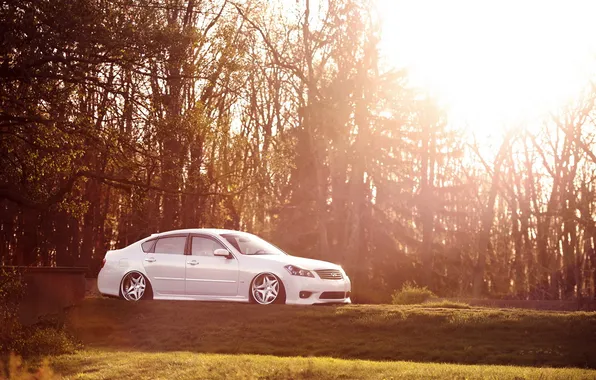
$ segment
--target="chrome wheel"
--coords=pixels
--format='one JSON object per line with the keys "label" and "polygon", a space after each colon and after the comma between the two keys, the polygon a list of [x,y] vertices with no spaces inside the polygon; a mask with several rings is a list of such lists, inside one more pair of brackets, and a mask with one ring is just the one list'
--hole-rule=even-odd
{"label": "chrome wheel", "polygon": [[144,296],[146,287],[146,283],[145,278],[141,273],[135,272],[131,272],[126,275],[122,281],[121,286],[121,293],[124,299],[128,301],[136,301],[140,300]]}
{"label": "chrome wheel", "polygon": [[277,300],[280,293],[280,282],[278,278],[274,275],[269,273],[264,273],[257,276],[253,281],[251,289],[252,295],[254,300],[259,304],[265,305],[273,303]]}

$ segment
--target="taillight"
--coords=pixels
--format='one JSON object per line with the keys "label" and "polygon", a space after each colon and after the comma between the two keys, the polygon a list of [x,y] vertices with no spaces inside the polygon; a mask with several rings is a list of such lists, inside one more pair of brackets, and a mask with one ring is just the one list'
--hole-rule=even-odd
{"label": "taillight", "polygon": [[106,262],[106,258],[104,257],[101,264],[100,268],[101,270],[104,266]]}

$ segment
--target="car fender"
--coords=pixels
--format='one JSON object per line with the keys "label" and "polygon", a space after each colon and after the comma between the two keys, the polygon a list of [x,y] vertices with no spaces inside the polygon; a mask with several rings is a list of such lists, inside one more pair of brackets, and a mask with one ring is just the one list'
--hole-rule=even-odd
{"label": "car fender", "polygon": [[120,278],[119,284],[120,284],[125,275],[133,271],[141,273],[146,279],[146,280],[150,282],[149,276],[148,275],[143,264],[144,256],[146,255],[140,248],[138,245],[135,250],[134,247],[135,245],[128,247],[124,250],[124,254],[119,260],[119,266],[122,271]]}
{"label": "car fender", "polygon": [[261,260],[257,257],[252,257],[244,256],[239,263],[240,270],[239,273],[239,283],[238,294],[243,295],[247,295],[250,299],[251,286],[252,282],[259,274],[266,273],[271,273],[277,277],[285,284],[283,264],[273,261]]}
{"label": "car fender", "polygon": [[119,250],[111,250],[107,252],[105,257],[106,261],[103,268],[100,270],[97,283],[100,293],[111,296],[119,296],[121,283],[125,275],[133,271],[140,272],[149,281],[147,274],[142,264],[142,258],[143,252],[136,252],[141,249],[136,243],[130,246]]}

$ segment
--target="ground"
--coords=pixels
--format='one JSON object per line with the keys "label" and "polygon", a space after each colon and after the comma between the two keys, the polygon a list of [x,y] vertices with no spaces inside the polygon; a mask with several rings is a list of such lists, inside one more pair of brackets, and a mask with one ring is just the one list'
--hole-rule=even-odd
{"label": "ground", "polygon": [[155,378],[174,377],[183,378],[364,378],[596,378],[596,347],[596,313],[580,312],[554,312],[479,308],[457,309],[417,306],[363,305],[308,307],[276,305],[267,306],[176,301],[151,301],[132,304],[117,300],[97,298],[88,300],[69,312],[69,328],[84,345],[85,349],[75,354],[55,357],[50,360],[56,372],[70,377],[93,378],[117,378],[122,377]]}

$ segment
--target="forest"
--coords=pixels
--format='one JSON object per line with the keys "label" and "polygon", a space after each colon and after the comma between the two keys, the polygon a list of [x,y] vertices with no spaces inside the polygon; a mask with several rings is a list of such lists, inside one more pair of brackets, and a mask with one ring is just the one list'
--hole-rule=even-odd
{"label": "forest", "polygon": [[152,233],[182,228],[224,228],[248,231],[269,240],[290,254],[340,263],[351,277],[356,302],[383,302],[406,282],[427,287],[441,297],[466,296],[518,299],[596,299],[596,105],[596,87],[588,86],[577,98],[535,125],[513,125],[494,132],[489,142],[457,125],[432,97],[410,83],[408,71],[388,65],[379,50],[381,25],[370,0],[2,0],[0,12],[0,265],[88,267],[88,276],[95,276],[107,250],[124,247]]}

